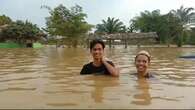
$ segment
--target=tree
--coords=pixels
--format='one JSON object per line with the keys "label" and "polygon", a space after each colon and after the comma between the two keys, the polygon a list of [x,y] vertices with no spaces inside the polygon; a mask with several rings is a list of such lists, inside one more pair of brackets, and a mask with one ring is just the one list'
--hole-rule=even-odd
{"label": "tree", "polygon": [[184,8],[182,5],[179,9],[175,10],[171,10],[170,13],[174,14],[177,18],[179,18],[182,24],[183,25],[189,22],[190,18],[194,15],[195,15],[194,11],[193,13],[192,11],[195,9],[191,7],[187,8]]}
{"label": "tree", "polygon": [[165,25],[164,29],[168,31],[163,32],[169,37],[166,39],[167,44],[168,43],[176,43],[178,47],[181,47],[183,43],[183,39],[181,35],[182,35],[183,31],[182,33],[183,28],[182,23],[181,24],[180,19],[175,16],[171,13],[169,13],[165,15],[164,16],[166,20],[166,23],[163,25]]}
{"label": "tree", "polygon": [[74,6],[69,9],[64,6],[61,4],[52,10],[51,8],[47,7],[45,8],[49,9],[50,16],[46,18],[46,26],[47,24],[46,30],[50,35],[55,36],[60,36],[67,37],[67,38],[71,44],[69,44],[75,47],[76,47],[79,39],[80,38],[86,34],[92,27],[92,25],[88,24],[85,20],[85,18],[88,16],[84,13],[83,12],[82,7],[81,7],[78,5]]}
{"label": "tree", "polygon": [[136,30],[143,32],[149,32],[153,31],[152,32],[156,31],[157,27],[158,27],[161,20],[161,17],[160,10],[155,10],[151,12],[150,12],[146,10],[146,11],[140,13],[140,16],[135,17],[132,21]]}
{"label": "tree", "polygon": [[9,40],[19,43],[26,43],[27,40],[35,40],[35,41],[39,39],[41,34],[42,34],[42,32],[36,25],[31,23],[32,22],[25,21],[25,22],[18,20],[15,22],[13,22],[6,27],[6,28],[2,30],[2,35],[4,39],[5,40]]}
{"label": "tree", "polygon": [[116,33],[126,32],[127,29],[126,28],[123,24],[123,22],[122,22],[118,19],[108,17],[106,21],[104,20],[101,21],[104,23],[100,24],[97,24],[96,27],[96,31],[94,32],[99,33],[105,33],[109,34]]}
{"label": "tree", "polygon": [[195,45],[195,28],[192,28],[190,35],[190,39],[189,42],[188,40],[189,44]]}
{"label": "tree", "polygon": [[161,43],[165,43],[165,39],[163,38],[165,38],[164,34],[166,27],[165,27],[167,23],[166,24],[166,19],[160,14],[160,10],[155,10],[151,12],[150,12],[146,10],[146,11],[140,13],[140,16],[133,17],[135,18],[131,20],[132,24],[131,22],[131,27],[135,28],[134,29],[134,30],[142,32],[156,32],[159,37],[157,40]]}
{"label": "tree", "polygon": [[133,19],[129,21],[129,25],[130,24],[128,28],[127,27],[127,32],[131,32],[131,33],[137,30],[135,28],[135,23],[134,19]]}
{"label": "tree", "polygon": [[195,13],[191,11],[194,11],[194,8],[190,7],[188,8],[184,8],[182,5],[179,9],[175,10],[171,10],[170,13],[171,13],[180,20],[181,25],[182,23],[182,28],[181,33],[177,38],[177,43],[180,48],[185,41],[186,41],[187,37],[191,36],[190,35],[190,32],[189,31],[185,29],[185,26],[188,22],[189,24],[190,18],[193,18],[191,17],[195,16]]}
{"label": "tree", "polygon": [[7,25],[5,24],[9,24],[13,21],[7,16],[4,15],[0,16],[0,26]]}
{"label": "tree", "polygon": [[181,43],[177,40],[181,33],[180,33],[182,29],[182,24],[181,26],[180,20],[171,13],[170,13],[163,15],[160,14],[160,10],[155,10],[151,12],[147,11],[141,12],[140,16],[135,17],[133,20],[130,21],[134,22],[132,24],[135,29],[136,30],[142,32],[156,32],[159,37],[157,40],[161,43],[178,43],[176,44]]}

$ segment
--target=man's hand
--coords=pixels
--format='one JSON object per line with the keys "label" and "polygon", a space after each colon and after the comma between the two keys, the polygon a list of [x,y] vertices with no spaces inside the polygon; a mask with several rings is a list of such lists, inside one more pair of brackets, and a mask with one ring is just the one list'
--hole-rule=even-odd
{"label": "man's hand", "polygon": [[103,57],[101,60],[101,61],[106,67],[111,74],[113,76],[118,77],[119,76],[119,72],[118,68],[115,67],[107,62],[108,60],[108,58]]}

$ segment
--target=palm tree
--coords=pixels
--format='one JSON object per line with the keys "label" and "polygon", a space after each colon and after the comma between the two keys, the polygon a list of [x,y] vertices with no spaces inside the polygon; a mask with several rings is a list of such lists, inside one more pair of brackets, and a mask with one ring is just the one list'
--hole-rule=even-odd
{"label": "palm tree", "polygon": [[170,13],[172,14],[180,20],[181,21],[179,21],[182,26],[183,26],[182,29],[181,34],[178,36],[177,36],[176,40],[178,47],[181,47],[184,41],[185,38],[186,40],[187,35],[186,37],[187,33],[186,35],[187,32],[188,34],[187,29],[185,25],[190,22],[190,20],[195,14],[195,12],[191,12],[194,11],[194,8],[190,7],[188,8],[184,8],[182,5],[179,9],[175,10],[171,10]]}
{"label": "palm tree", "polygon": [[188,8],[184,8],[182,5],[179,9],[175,10],[172,10],[169,12],[173,14],[180,19],[182,24],[183,25],[189,22],[190,18],[194,15],[195,15],[195,13],[191,11],[194,11],[194,8],[190,7]]}
{"label": "palm tree", "polygon": [[100,24],[97,24],[96,27],[97,30],[94,32],[99,33],[105,33],[110,34],[115,33],[126,32],[126,28],[123,24],[123,22],[122,22],[118,19],[108,17],[107,21],[103,20],[101,21],[104,23]]}

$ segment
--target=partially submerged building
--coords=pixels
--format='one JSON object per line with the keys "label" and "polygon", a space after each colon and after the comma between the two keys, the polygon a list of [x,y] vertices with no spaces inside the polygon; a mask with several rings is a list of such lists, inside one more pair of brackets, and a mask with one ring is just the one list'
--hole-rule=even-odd
{"label": "partially submerged building", "polygon": [[90,34],[88,38],[87,39],[88,44],[89,42],[89,41],[94,39],[96,38],[101,39],[111,46],[112,45],[119,45],[117,44],[121,45],[121,44],[126,46],[129,45],[138,45],[151,44],[155,44],[157,43],[158,35],[157,36],[156,32],[149,32],[147,33],[124,33],[108,34],[100,35],[94,34]]}

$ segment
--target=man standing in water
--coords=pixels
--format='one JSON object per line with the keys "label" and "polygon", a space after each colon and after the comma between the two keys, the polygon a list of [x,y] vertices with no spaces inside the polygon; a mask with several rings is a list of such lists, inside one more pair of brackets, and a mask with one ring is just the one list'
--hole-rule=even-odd
{"label": "man standing in water", "polygon": [[119,71],[111,61],[109,61],[105,60],[104,55],[104,51],[105,45],[103,41],[98,39],[96,39],[90,42],[90,52],[93,58],[93,61],[89,63],[84,65],[80,73],[81,75],[92,74],[98,74],[96,75],[102,74],[109,75],[117,77],[119,76]]}
{"label": "man standing in water", "polygon": [[143,51],[138,52],[135,58],[135,64],[137,71],[136,75],[137,75],[138,78],[151,78],[154,76],[148,72],[148,70],[150,63],[151,58],[150,54],[146,51],[142,50]]}

